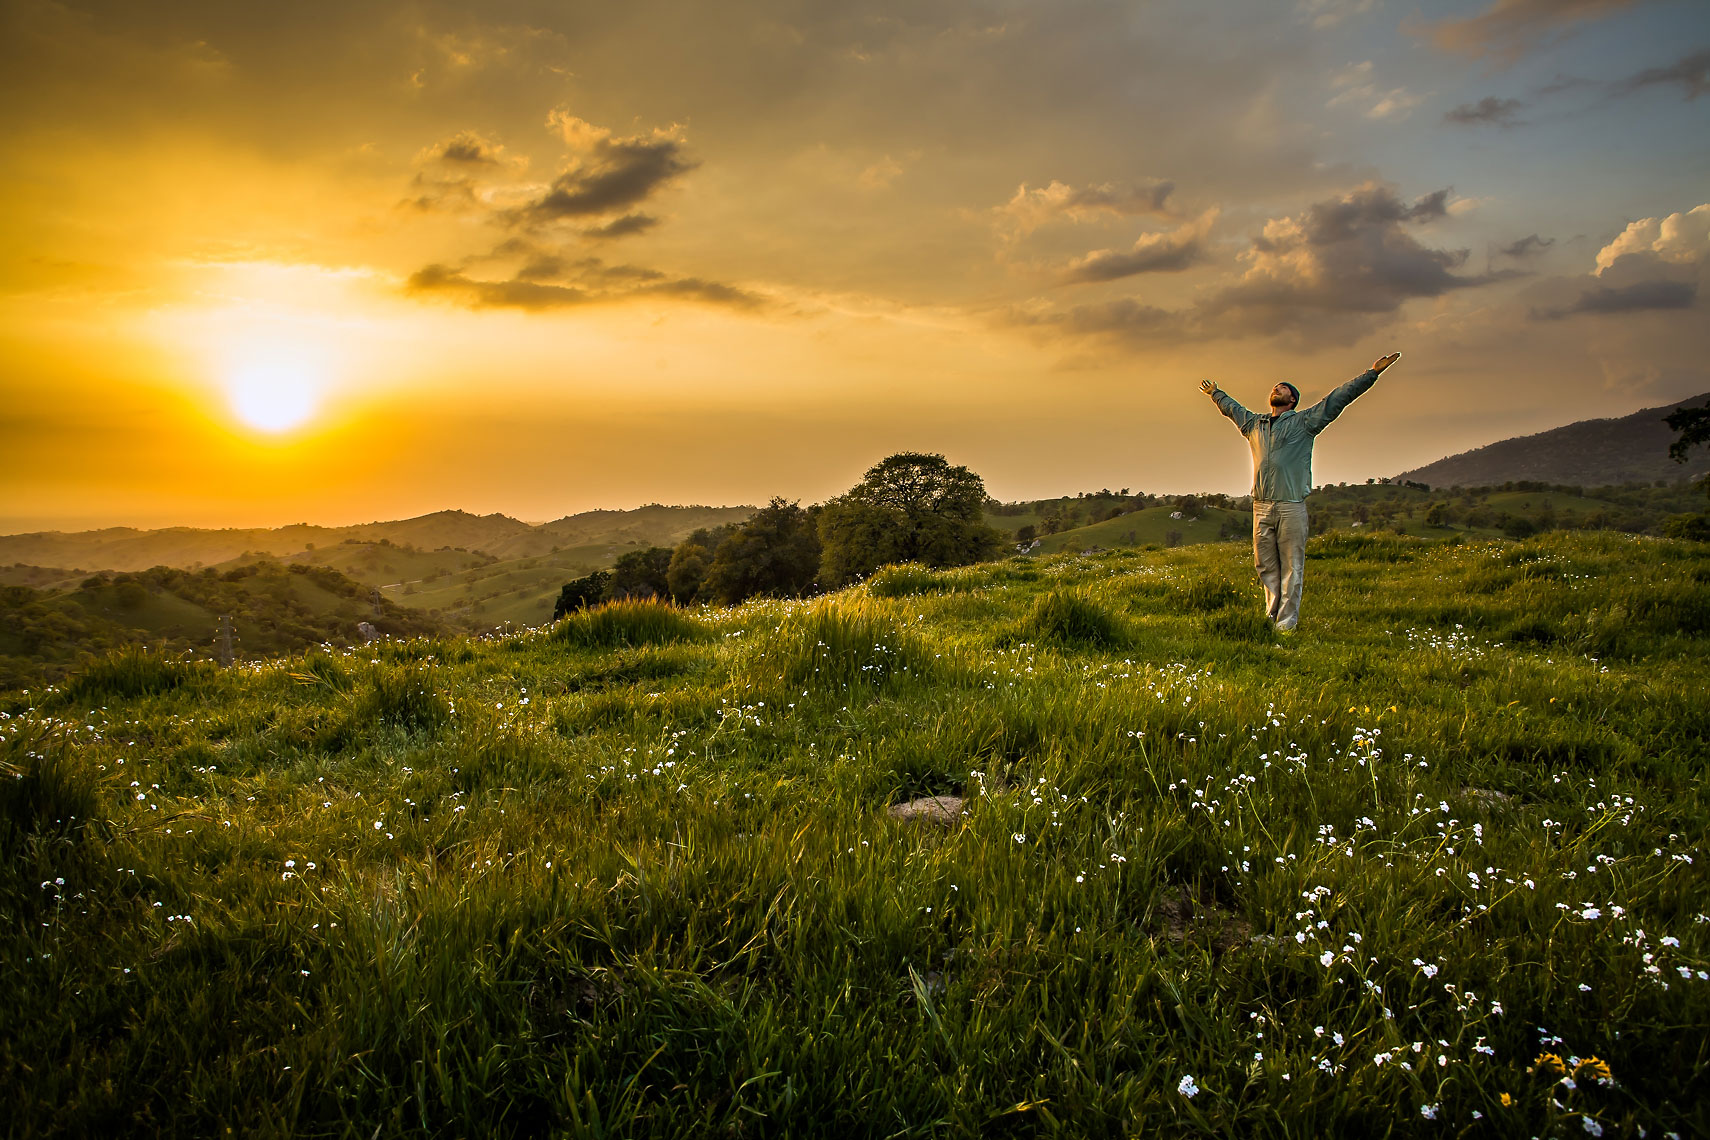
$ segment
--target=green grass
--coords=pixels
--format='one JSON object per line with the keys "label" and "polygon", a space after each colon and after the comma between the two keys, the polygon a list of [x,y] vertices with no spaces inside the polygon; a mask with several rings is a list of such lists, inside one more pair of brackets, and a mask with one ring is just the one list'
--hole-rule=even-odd
{"label": "green grass", "polygon": [[[1263,621],[1244,542],[1017,559],[946,572],[899,566],[827,599],[688,611],[628,603],[506,637],[393,642],[180,676],[147,655],[97,664],[65,685],[0,704],[0,985],[0,1083],[10,1134],[555,1135],[1581,1136],[1710,1132],[1710,894],[1704,876],[1710,709],[1710,547],[1601,533],[1554,533],[1524,542],[1441,542],[1339,532],[1312,541],[1300,630],[1280,638]],[[897,823],[886,808],[926,793],[967,797],[954,826]],[[1570,1089],[1540,1055],[1583,1066]]]}

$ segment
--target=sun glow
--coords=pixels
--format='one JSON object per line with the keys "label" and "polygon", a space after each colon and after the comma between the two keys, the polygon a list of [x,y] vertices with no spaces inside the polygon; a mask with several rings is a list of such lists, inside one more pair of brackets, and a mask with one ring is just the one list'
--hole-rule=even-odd
{"label": "sun glow", "polygon": [[317,411],[320,401],[319,382],[309,366],[301,360],[270,357],[244,363],[234,368],[227,379],[227,389],[232,411],[246,424],[261,430],[274,433],[286,432],[306,422]]}

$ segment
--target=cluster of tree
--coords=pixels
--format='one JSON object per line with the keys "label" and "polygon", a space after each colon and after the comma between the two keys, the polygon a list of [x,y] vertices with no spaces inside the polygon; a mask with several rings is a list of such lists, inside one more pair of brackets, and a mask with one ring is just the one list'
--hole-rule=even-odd
{"label": "cluster of tree", "polygon": [[777,497],[743,523],[696,530],[674,548],[652,547],[623,554],[613,568],[566,583],[555,606],[554,618],[606,600],[637,597],[665,597],[682,605],[705,601],[729,605],[756,596],[798,596],[848,585],[887,563],[917,562],[936,567],[967,564],[995,555],[1006,537],[982,521],[989,502],[980,476],[935,454],[899,453],[877,463],[852,490],[823,504],[806,507]]}

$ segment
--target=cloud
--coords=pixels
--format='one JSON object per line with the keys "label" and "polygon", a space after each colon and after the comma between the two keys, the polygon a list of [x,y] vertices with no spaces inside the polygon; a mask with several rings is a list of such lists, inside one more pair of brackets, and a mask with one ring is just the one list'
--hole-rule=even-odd
{"label": "cloud", "polygon": [[1175,188],[1173,182],[1154,179],[1121,186],[1109,183],[1076,188],[1055,180],[1045,187],[1031,190],[1024,182],[1010,200],[994,210],[1024,236],[1045,223],[1061,218],[1082,223],[1100,216],[1171,216],[1166,203]]}
{"label": "cloud", "polygon": [[509,154],[504,146],[471,130],[463,130],[423,148],[416,156],[415,163],[419,168],[411,184],[418,193],[403,204],[422,211],[467,211],[483,207],[480,191],[492,178],[521,171],[528,166],[528,157]]}
{"label": "cloud", "polygon": [[746,310],[760,309],[768,303],[760,295],[723,283],[693,277],[671,278],[655,270],[628,266],[606,266],[597,259],[562,260],[544,256],[525,265],[510,279],[492,280],[472,277],[462,270],[437,264],[427,266],[410,276],[405,289],[412,294],[437,294],[475,308],[510,308],[538,312],[600,304],[622,303],[652,297],[666,297]]}
{"label": "cloud", "polygon": [[1617,314],[1693,309],[1710,267],[1710,203],[1691,210],[1632,222],[1597,254],[1592,272],[1582,277],[1555,280],[1528,313],[1533,320],[1557,320],[1581,314]]}
{"label": "cloud", "polygon": [[1497,252],[1501,255],[1512,259],[1521,260],[1540,255],[1548,248],[1554,245],[1554,238],[1545,239],[1534,233],[1505,246]]}
{"label": "cloud", "polygon": [[472,131],[461,131],[425,149],[419,157],[419,161],[438,162],[454,166],[497,166],[515,161],[506,156],[504,147],[491,141]]}
{"label": "cloud", "polygon": [[582,231],[583,236],[593,239],[610,239],[638,234],[651,229],[659,224],[659,219],[650,215],[637,213],[622,216],[608,223]]}
{"label": "cloud", "polygon": [[880,160],[868,166],[862,171],[857,180],[860,185],[869,189],[887,189],[903,172],[905,168],[888,154]]}
{"label": "cloud", "polygon": [[1555,320],[1582,313],[1612,314],[1645,311],[1686,309],[1693,306],[1697,293],[1697,282],[1658,279],[1638,282],[1631,285],[1613,288],[1599,286],[1585,291],[1570,305],[1560,308],[1533,310],[1532,319]]}
{"label": "cloud", "polygon": [[1186,331],[1182,315],[1142,303],[1132,298],[1123,298],[1105,302],[1077,305],[1065,310],[1025,306],[1012,307],[999,313],[1000,322],[1006,326],[1078,337],[1135,339],[1153,342],[1180,339]]}
{"label": "cloud", "polygon": [[[1700,50],[1684,57],[1671,65],[1644,69],[1621,80],[1605,83],[1583,78],[1565,76],[1534,90],[1533,98],[1543,100],[1575,92],[1602,93],[1603,98],[1611,100],[1628,96],[1659,86],[1680,85],[1684,97],[1690,101],[1710,91],[1710,50]],[[1488,96],[1473,103],[1464,103],[1445,113],[1444,121],[1453,125],[1472,126],[1496,125],[1504,128],[1524,125],[1517,115],[1528,105],[1523,100]]]}
{"label": "cloud", "polygon": [[[416,295],[436,295],[474,307],[548,311],[595,304],[613,304],[649,297],[674,298],[742,309],[763,308],[767,299],[738,287],[694,276],[676,277],[656,269],[632,265],[607,265],[602,259],[568,252],[560,243],[577,237],[586,242],[608,241],[645,232],[661,224],[656,216],[630,209],[697,164],[685,156],[677,127],[624,137],[558,109],[548,116],[548,126],[572,151],[568,166],[546,187],[479,181],[489,168],[505,164],[502,148],[471,132],[462,132],[423,150],[421,158],[430,168],[416,176],[416,185],[424,191],[412,204],[424,209],[452,206],[485,212],[487,220],[511,232],[489,251],[466,256],[459,264],[430,263],[409,277],[405,292]],[[446,178],[431,171],[448,166],[458,173]]]}
{"label": "cloud", "polygon": [[1455,273],[1468,259],[1468,251],[1433,248],[1421,243],[1407,228],[1446,218],[1449,189],[1438,190],[1407,203],[1382,184],[1367,183],[1345,194],[1313,204],[1300,215],[1270,220],[1242,258],[1249,264],[1239,281],[1200,305],[1204,319],[1269,334],[1302,324],[1338,324],[1345,333],[1369,317],[1392,313],[1409,299],[1431,297],[1513,276],[1512,271],[1474,276]]}
{"label": "cloud", "polygon": [[1339,91],[1327,103],[1328,107],[1349,106],[1360,106],[1365,117],[1370,119],[1403,118],[1422,101],[1422,97],[1410,94],[1403,87],[1396,87],[1383,92],[1374,81],[1374,66],[1370,60],[1348,66],[1332,78],[1331,85]]}
{"label": "cloud", "polygon": [[1635,4],[1641,0],[1496,0],[1489,9],[1476,16],[1439,22],[1425,29],[1431,40],[1442,50],[1477,58],[1494,57],[1509,62],[1517,59],[1536,43],[1553,32],[1566,29],[1577,23],[1599,20]]}
{"label": "cloud", "polygon": [[1688,263],[1700,260],[1710,251],[1710,202],[1682,213],[1678,212],[1663,218],[1646,218],[1630,223],[1618,237],[1600,250],[1596,257],[1594,274],[1600,276],[1622,258],[1634,254],[1652,254],[1665,262]]}
{"label": "cloud", "polygon": [[1205,239],[1220,212],[1213,207],[1193,221],[1168,232],[1142,235],[1128,251],[1100,250],[1091,252],[1071,262],[1065,274],[1065,280],[1072,283],[1103,282],[1148,272],[1171,272],[1184,270],[1203,258]]}
{"label": "cloud", "polygon": [[1645,69],[1615,84],[1612,89],[1613,95],[1627,95],[1650,87],[1679,83],[1687,100],[1695,100],[1699,95],[1710,93],[1710,49],[1696,51],[1669,66]]}
{"label": "cloud", "polygon": [[1166,340],[1202,340],[1249,336],[1281,336],[1313,341],[1350,342],[1411,299],[1434,297],[1523,275],[1516,269],[1476,275],[1457,272],[1468,261],[1469,251],[1432,248],[1415,237],[1412,229],[1451,217],[1447,187],[1405,202],[1384,184],[1369,183],[1310,205],[1298,215],[1270,219],[1240,258],[1247,264],[1239,279],[1181,309],[1171,312],[1131,297],[1059,310],[1045,304],[1011,308],[1000,315],[1011,326],[1070,335],[1115,337],[1153,344]]}
{"label": "cloud", "polygon": [[621,137],[558,109],[550,114],[548,123],[577,154],[569,167],[555,178],[544,195],[512,212],[515,222],[533,224],[592,217],[625,211],[641,203],[668,183],[699,165],[685,156],[682,141],[675,128],[659,129],[645,135]]}
{"label": "cloud", "polygon": [[1446,122],[1461,125],[1494,125],[1505,127],[1518,126],[1520,121],[1514,116],[1526,105],[1519,100],[1487,96],[1474,103],[1462,104],[1445,113],[1444,118]]}
{"label": "cloud", "polygon": [[568,307],[585,304],[591,299],[586,291],[573,287],[543,284],[529,280],[487,281],[473,279],[449,267],[435,264],[424,267],[409,278],[405,288],[412,293],[438,293],[454,296],[473,308],[517,308],[535,311]]}
{"label": "cloud", "polygon": [[1313,27],[1320,29],[1330,28],[1352,17],[1365,14],[1373,8],[1375,0],[1299,0],[1296,6],[1296,14],[1311,23]]}

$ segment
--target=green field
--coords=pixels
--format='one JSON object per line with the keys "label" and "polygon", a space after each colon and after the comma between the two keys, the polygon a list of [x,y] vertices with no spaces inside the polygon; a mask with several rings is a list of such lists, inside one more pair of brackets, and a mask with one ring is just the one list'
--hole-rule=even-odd
{"label": "green field", "polygon": [[[9,1005],[0,1026],[0,1085],[11,1135],[576,1136],[1541,1136],[1710,1135],[1710,887],[1705,878],[1710,701],[1710,546],[1597,532],[1555,532],[1525,541],[1435,541],[1341,530],[1312,540],[1301,630],[1279,637],[1261,619],[1245,541],[1032,556],[942,572],[902,566],[823,599],[692,611],[624,602],[509,637],[402,641],[226,669],[126,651],[51,689],[0,696],[0,969]],[[930,794],[962,798],[946,822],[893,819],[892,806]]]}

